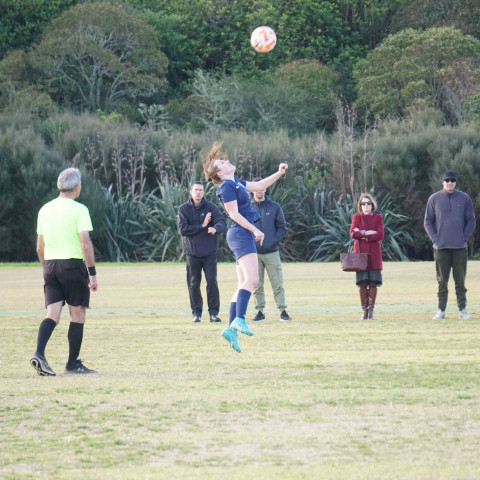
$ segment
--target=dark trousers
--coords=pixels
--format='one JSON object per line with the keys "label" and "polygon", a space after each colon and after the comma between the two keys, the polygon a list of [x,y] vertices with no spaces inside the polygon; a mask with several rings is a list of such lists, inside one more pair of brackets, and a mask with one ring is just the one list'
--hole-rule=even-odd
{"label": "dark trousers", "polygon": [[455,288],[458,308],[462,309],[466,307],[466,294],[467,290],[465,286],[465,281],[467,266],[467,261],[468,253],[466,247],[461,249],[434,249],[434,255],[438,286],[438,307],[441,311],[446,309],[448,297],[448,283],[451,270],[452,271],[455,284]]}
{"label": "dark trousers", "polygon": [[217,255],[205,257],[195,257],[186,255],[187,284],[189,292],[191,309],[194,316],[201,316],[203,308],[203,300],[200,288],[202,276],[202,269],[204,272],[207,285],[206,289],[207,293],[208,310],[210,315],[218,315],[220,306],[220,300],[217,279]]}

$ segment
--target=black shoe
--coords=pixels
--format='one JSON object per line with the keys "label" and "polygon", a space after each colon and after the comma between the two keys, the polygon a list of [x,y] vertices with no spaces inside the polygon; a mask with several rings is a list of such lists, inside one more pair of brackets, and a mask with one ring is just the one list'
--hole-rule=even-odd
{"label": "black shoe", "polygon": [[219,315],[210,315],[210,322],[215,323],[221,322],[221,319],[217,316]]}
{"label": "black shoe", "polygon": [[283,312],[282,310],[280,317],[280,321],[291,321],[292,319],[285,310]]}
{"label": "black shoe", "polygon": [[259,310],[253,320],[254,321],[263,321],[265,320],[265,316],[263,312]]}
{"label": "black shoe", "polygon": [[196,323],[201,322],[201,317],[197,315],[194,316],[192,321]]}
{"label": "black shoe", "polygon": [[71,364],[67,363],[65,369],[65,373],[68,374],[95,374],[99,373],[96,370],[90,369],[85,366],[80,359],[77,359],[74,364]]}
{"label": "black shoe", "polygon": [[56,374],[50,367],[45,357],[42,355],[36,352],[30,360],[30,364],[35,368],[39,376],[56,376]]}

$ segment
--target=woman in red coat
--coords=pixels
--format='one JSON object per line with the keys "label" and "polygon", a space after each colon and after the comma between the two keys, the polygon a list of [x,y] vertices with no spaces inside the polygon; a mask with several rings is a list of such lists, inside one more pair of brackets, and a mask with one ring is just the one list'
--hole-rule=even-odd
{"label": "woman in red coat", "polygon": [[350,235],[355,239],[354,248],[354,252],[369,253],[368,258],[368,270],[356,273],[356,283],[359,288],[362,310],[363,310],[362,319],[374,319],[373,313],[377,292],[377,287],[382,285],[382,261],[381,242],[384,237],[384,232],[383,219],[382,215],[376,212],[377,206],[375,201],[370,194],[365,193],[360,195],[357,207],[360,214],[353,214],[352,223],[350,229]]}

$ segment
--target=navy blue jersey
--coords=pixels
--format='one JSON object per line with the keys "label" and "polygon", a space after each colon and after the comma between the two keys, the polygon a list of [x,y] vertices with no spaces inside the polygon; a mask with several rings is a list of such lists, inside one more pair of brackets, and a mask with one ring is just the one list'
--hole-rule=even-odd
{"label": "navy blue jersey", "polygon": [[[234,177],[234,180],[224,180],[217,190],[216,194],[223,207],[225,208],[224,204],[233,201],[237,201],[239,213],[250,223],[254,223],[261,218],[259,213],[251,206],[251,194],[246,188],[246,182],[245,180]],[[232,227],[237,225],[234,221],[230,219],[231,225]]]}

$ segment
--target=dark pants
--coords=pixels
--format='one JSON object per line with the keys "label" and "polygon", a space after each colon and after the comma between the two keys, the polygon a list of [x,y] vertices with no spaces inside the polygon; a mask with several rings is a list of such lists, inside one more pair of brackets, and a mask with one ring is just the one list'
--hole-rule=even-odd
{"label": "dark pants", "polygon": [[200,288],[202,276],[202,270],[204,271],[207,284],[207,292],[208,310],[210,315],[218,315],[220,306],[219,290],[217,280],[217,255],[205,257],[195,257],[186,255],[187,284],[189,292],[191,309],[194,316],[201,316],[203,308],[203,300]]}
{"label": "dark pants", "polygon": [[466,307],[466,294],[467,290],[465,286],[465,281],[467,266],[467,261],[468,253],[466,247],[461,249],[434,249],[434,255],[438,286],[438,307],[441,311],[446,309],[448,297],[448,283],[451,270],[452,271],[455,284],[455,288],[458,308],[462,309]]}

